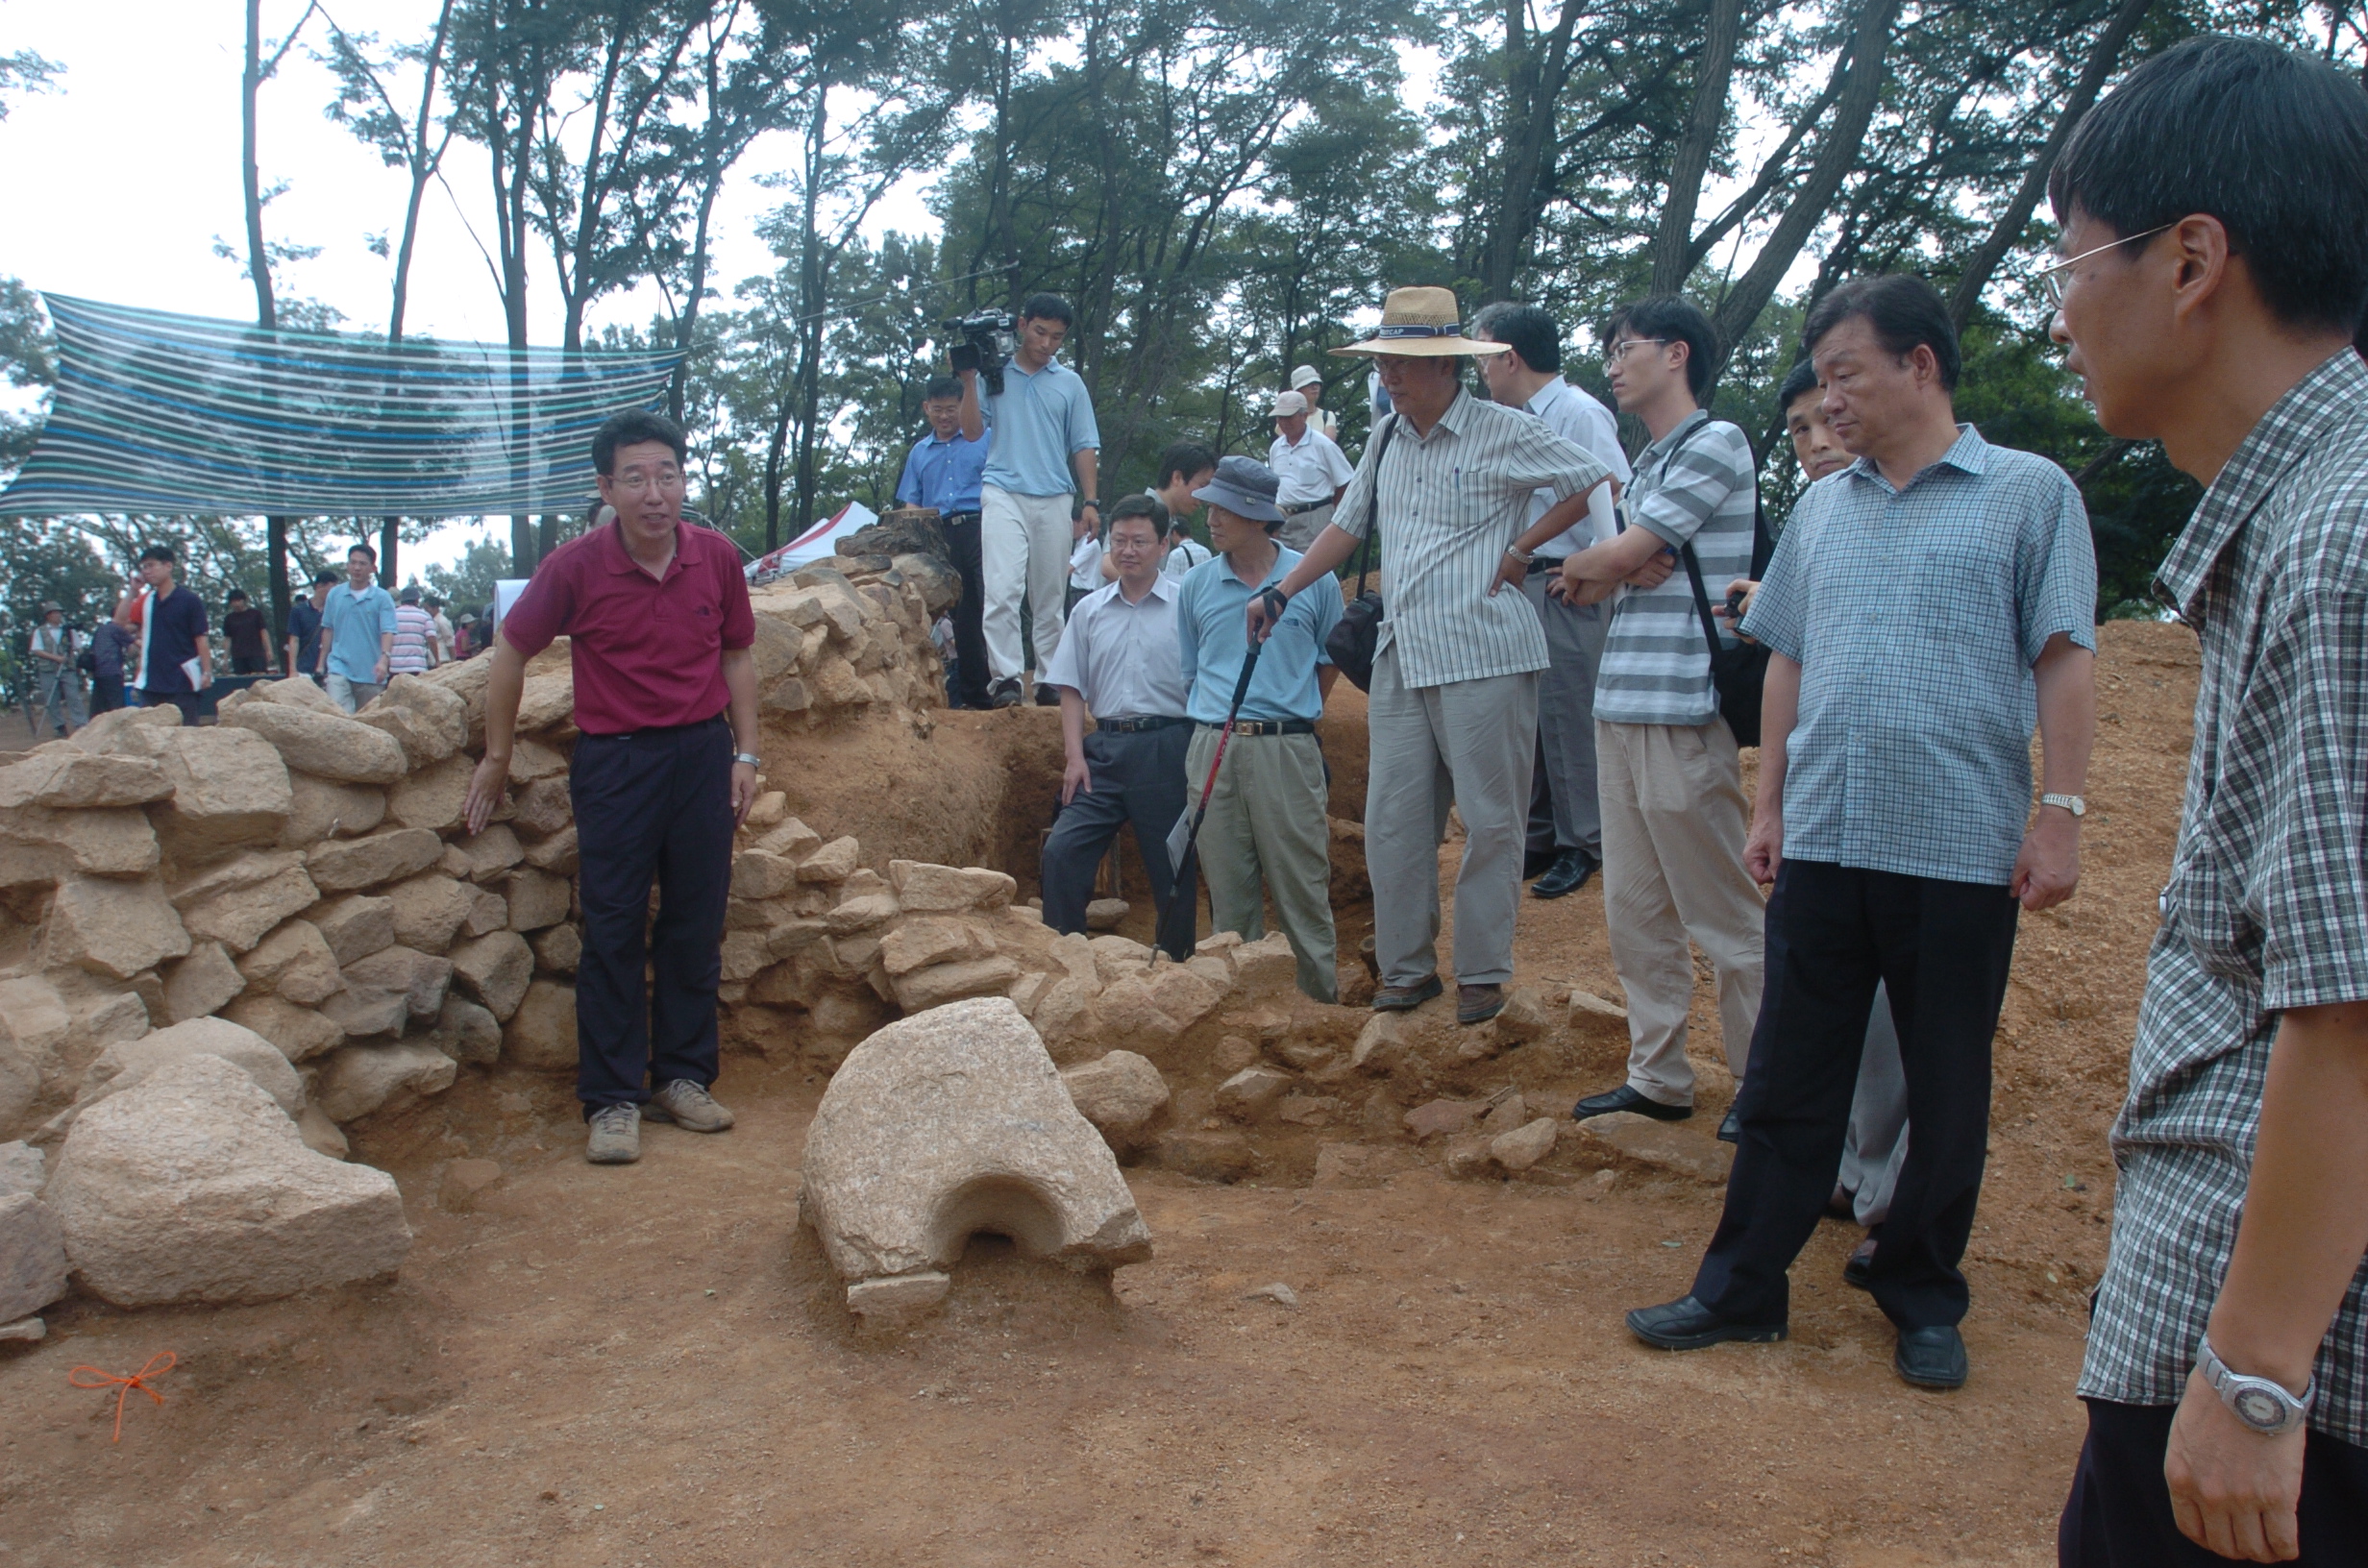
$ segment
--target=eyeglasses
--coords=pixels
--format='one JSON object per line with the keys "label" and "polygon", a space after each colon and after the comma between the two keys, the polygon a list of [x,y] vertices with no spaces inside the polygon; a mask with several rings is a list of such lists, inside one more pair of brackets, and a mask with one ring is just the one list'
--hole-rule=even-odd
{"label": "eyeglasses", "polygon": [[1634,348],[1647,344],[1665,345],[1670,340],[1659,338],[1631,338],[1624,339],[1608,346],[1604,354],[1603,363],[1608,368],[1620,362]]}
{"label": "eyeglasses", "polygon": [[2068,283],[2069,270],[2080,262],[2122,245],[2147,239],[2176,227],[2178,219],[2139,233],[2124,236],[2092,248],[2078,255],[2056,262],[2040,270],[2037,275],[2052,308],[2060,310]]}

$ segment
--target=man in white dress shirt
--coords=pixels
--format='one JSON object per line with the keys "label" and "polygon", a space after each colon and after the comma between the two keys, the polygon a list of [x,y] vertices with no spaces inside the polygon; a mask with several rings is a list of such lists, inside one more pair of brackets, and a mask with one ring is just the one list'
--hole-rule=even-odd
{"label": "man in white dress shirt", "polygon": [[1354,474],[1336,443],[1310,425],[1307,400],[1297,392],[1285,392],[1276,397],[1271,411],[1276,436],[1270,448],[1269,464],[1281,481],[1276,502],[1286,520],[1279,537],[1286,548],[1303,551],[1331,520],[1336,503]]}
{"label": "man in white dress shirt", "polygon": [[[1166,551],[1156,499],[1132,495],[1115,504],[1108,527],[1107,557],[1118,569],[1117,578],[1078,600],[1047,669],[1044,681],[1059,693],[1065,757],[1060,812],[1043,852],[1041,873],[1045,923],[1059,933],[1082,932],[1097,869],[1122,826],[1131,822],[1147,880],[1162,916],[1177,894],[1164,839],[1186,805],[1186,751],[1192,737],[1176,618],[1177,581],[1160,571]],[[1089,712],[1097,728],[1085,732]]]}
{"label": "man in white dress shirt", "polygon": [[[1485,306],[1474,319],[1478,338],[1506,345],[1509,352],[1479,358],[1481,374],[1496,403],[1527,411],[1604,464],[1615,480],[1591,492],[1588,516],[1580,525],[1538,547],[1523,585],[1544,629],[1550,664],[1540,676],[1538,762],[1530,807],[1525,874],[1537,873],[1531,895],[1546,899],[1564,896],[1582,888],[1602,863],[1602,828],[1597,797],[1592,698],[1608,626],[1608,604],[1571,604],[1545,593],[1554,574],[1570,551],[1616,536],[1615,491],[1632,476],[1612,413],[1597,401],[1562,379],[1560,334],[1552,318],[1537,306],[1501,302]],[[1551,502],[1542,490],[1532,497],[1528,521],[1535,524]]]}

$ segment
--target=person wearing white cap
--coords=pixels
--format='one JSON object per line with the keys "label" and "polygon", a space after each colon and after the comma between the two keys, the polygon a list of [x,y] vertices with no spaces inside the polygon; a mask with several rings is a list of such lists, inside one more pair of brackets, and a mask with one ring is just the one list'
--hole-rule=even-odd
{"label": "person wearing white cap", "polygon": [[1302,364],[1294,368],[1289,377],[1289,389],[1305,398],[1311,427],[1337,443],[1338,439],[1338,422],[1320,405],[1324,388],[1322,375],[1314,366]]}
{"label": "person wearing white cap", "polygon": [[1336,503],[1354,474],[1336,443],[1309,424],[1307,400],[1295,391],[1277,395],[1270,409],[1276,435],[1270,449],[1268,463],[1280,479],[1277,503],[1285,518],[1280,537],[1285,547],[1303,551],[1332,519]]}
{"label": "person wearing white cap", "polygon": [[[1379,628],[1370,678],[1367,857],[1374,893],[1378,1010],[1412,1010],[1443,992],[1436,946],[1441,919],[1437,853],[1452,803],[1467,826],[1455,894],[1454,947],[1458,1021],[1474,1025],[1502,1012],[1511,965],[1536,741],[1539,675],[1551,663],[1540,621],[1520,590],[1537,548],[1586,517],[1590,493],[1612,478],[1607,465],[1524,411],[1472,398],[1460,382],[1464,356],[1506,353],[1506,346],[1463,336],[1454,294],[1441,287],[1393,290],[1375,337],[1333,353],[1374,356],[1395,411],[1369,444],[1331,525],[1284,578],[1246,610],[1253,638],[1303,589],[1337,598],[1332,575],[1378,522],[1387,609]],[[1545,489],[1556,498],[1542,516],[1530,522],[1532,495]]]}

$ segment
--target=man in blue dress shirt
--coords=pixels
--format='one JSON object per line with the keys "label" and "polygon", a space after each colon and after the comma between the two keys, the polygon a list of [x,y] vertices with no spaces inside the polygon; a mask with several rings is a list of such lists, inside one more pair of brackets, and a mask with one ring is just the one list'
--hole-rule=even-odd
{"label": "man in blue dress shirt", "polygon": [[962,382],[950,376],[930,380],[922,407],[932,433],[913,446],[894,496],[900,505],[936,508],[951,561],[962,577],[962,597],[952,612],[957,662],[956,681],[963,707],[989,707],[986,645],[981,625],[985,591],[981,549],[981,481],[989,449],[987,438],[969,439],[961,431]]}

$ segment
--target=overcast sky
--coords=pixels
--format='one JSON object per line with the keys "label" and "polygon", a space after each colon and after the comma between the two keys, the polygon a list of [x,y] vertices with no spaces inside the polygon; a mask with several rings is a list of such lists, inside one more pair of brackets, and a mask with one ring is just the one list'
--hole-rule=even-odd
{"label": "overcast sky", "polygon": [[[233,0],[7,0],[0,4],[0,54],[27,48],[66,67],[55,91],[16,99],[0,128],[0,159],[8,171],[8,219],[0,224],[0,271],[41,290],[199,315],[253,320],[255,301],[241,264],[213,255],[217,235],[244,254],[239,165],[244,6]],[[288,188],[265,209],[270,238],[322,248],[319,257],[283,269],[281,290],[333,305],[355,329],[385,331],[392,267],[368,250],[369,235],[399,233],[407,183],[322,112],[336,88],[300,42],[261,96],[259,162],[265,186],[284,181]],[[487,266],[463,219],[486,233],[485,164],[474,148],[456,142],[446,160],[453,195],[432,188],[412,274],[406,331],[456,339],[503,341],[503,315]],[[724,291],[775,264],[753,225],[781,196],[759,186],[758,176],[790,167],[787,137],[752,148],[719,206],[716,280]],[[333,0],[328,10],[348,32],[406,40],[425,37],[435,19],[433,0]],[[934,233],[922,181],[898,190],[871,227]],[[556,340],[559,301],[546,267],[529,284],[534,341]],[[644,321],[659,306],[654,289],[603,301],[592,321]],[[453,527],[403,560],[406,576],[429,560],[456,559],[472,530]],[[283,33],[302,12],[301,0],[265,0],[265,35]],[[321,43],[317,16],[306,37]]]}

